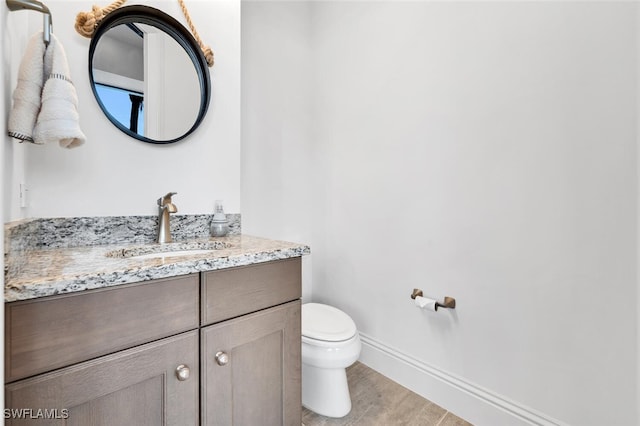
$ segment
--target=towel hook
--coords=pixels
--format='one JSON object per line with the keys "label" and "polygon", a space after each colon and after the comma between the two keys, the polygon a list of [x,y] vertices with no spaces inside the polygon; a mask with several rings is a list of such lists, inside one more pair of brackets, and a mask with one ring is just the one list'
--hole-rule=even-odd
{"label": "towel hook", "polygon": [[25,10],[34,10],[43,13],[43,42],[48,45],[50,41],[52,29],[52,17],[49,8],[42,3],[36,0],[6,0],[6,4],[10,11]]}

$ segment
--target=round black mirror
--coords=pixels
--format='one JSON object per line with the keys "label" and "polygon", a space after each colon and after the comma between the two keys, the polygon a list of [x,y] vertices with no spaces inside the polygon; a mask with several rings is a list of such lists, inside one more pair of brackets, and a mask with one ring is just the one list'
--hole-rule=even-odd
{"label": "round black mirror", "polygon": [[207,62],[200,48],[190,32],[175,19],[163,12],[151,7],[136,5],[119,8],[107,15],[96,29],[90,44],[89,57],[89,73],[92,90],[99,105],[109,120],[124,133],[141,141],[159,144],[173,143],[183,139],[197,128],[205,116],[209,104],[211,89]]}

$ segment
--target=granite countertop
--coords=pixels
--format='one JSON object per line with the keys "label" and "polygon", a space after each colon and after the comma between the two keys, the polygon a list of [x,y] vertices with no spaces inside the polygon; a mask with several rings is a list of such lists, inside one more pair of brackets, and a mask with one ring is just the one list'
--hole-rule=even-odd
{"label": "granite countertop", "polygon": [[[31,247],[5,252],[5,302],[33,299],[41,297],[75,292],[188,274],[302,256],[311,252],[307,245],[267,239],[245,235],[231,235],[223,238],[203,238],[160,245],[156,243],[111,244],[87,246],[63,247]],[[161,257],[153,258],[119,257],[123,251],[127,255],[148,252],[158,249],[165,251],[186,248],[184,244],[189,244],[191,248],[208,248],[214,245],[226,247],[199,254]]]}
{"label": "granite countertop", "polygon": [[[5,285],[4,294],[5,302],[30,299],[137,282],[226,268],[301,256],[309,253],[310,249],[306,245],[273,240],[245,235],[235,235],[227,237],[211,239],[205,242],[222,241],[231,247],[214,250],[204,254],[172,256],[147,259],[113,257],[112,252],[124,249],[135,250],[139,248],[145,251],[154,245],[110,245],[66,248],[45,248],[10,253],[5,258]],[[171,247],[182,243],[171,243],[166,247]]]}

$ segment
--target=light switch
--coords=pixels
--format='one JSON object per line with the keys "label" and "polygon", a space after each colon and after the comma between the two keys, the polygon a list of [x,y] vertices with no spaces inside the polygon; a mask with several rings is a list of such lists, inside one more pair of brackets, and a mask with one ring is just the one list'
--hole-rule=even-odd
{"label": "light switch", "polygon": [[20,191],[19,195],[20,197],[20,208],[24,208],[28,207],[29,203],[28,202],[28,192],[29,190],[26,184],[27,183],[20,183],[19,187]]}

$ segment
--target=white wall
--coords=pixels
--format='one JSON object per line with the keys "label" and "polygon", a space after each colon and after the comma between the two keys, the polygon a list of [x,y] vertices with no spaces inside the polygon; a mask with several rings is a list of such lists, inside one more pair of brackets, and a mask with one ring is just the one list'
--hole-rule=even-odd
{"label": "white wall", "polygon": [[[323,206],[318,205],[311,188],[314,175],[313,166],[314,157],[309,145],[313,129],[312,90],[310,77],[313,73],[311,43],[311,2],[242,2],[242,180],[243,232],[273,238],[307,243],[313,246],[312,235],[315,214],[322,214]],[[308,300],[311,294],[312,255],[303,257],[303,299]]]}
{"label": "white wall", "polygon": [[[181,142],[164,146],[157,146],[137,141],[125,135],[112,125],[102,113],[90,89],[87,66],[89,41],[76,33],[73,26],[77,12],[90,10],[94,2],[51,0],[46,3],[53,14],[54,32],[65,48],[80,104],[80,125],[87,137],[87,143],[79,148],[67,151],[56,146],[26,146],[25,178],[8,180],[3,185],[5,194],[16,194],[20,179],[26,181],[30,191],[30,206],[26,209],[17,208],[16,196],[11,196],[5,211],[14,212],[7,220],[19,217],[96,216],[140,214],[153,214],[157,212],[156,199],[169,191],[178,191],[175,201],[181,213],[212,213],[214,199],[224,199],[227,212],[240,212],[240,0],[190,1],[188,7],[201,38],[212,47],[216,55],[216,65],[211,69],[212,97],[208,113],[198,130]],[[157,0],[144,3],[148,6],[158,7],[187,26],[177,1]],[[25,48],[12,48],[10,63],[18,63]],[[35,21],[30,18],[31,31],[38,29],[42,19],[37,12],[19,12],[35,15]]]}
{"label": "white wall", "polygon": [[2,102],[4,109],[2,116],[4,119],[2,124],[3,128],[2,137],[4,141],[0,150],[4,154],[2,160],[2,186],[3,190],[2,203],[2,211],[5,222],[19,219],[24,217],[20,204],[19,185],[24,181],[25,169],[25,160],[26,146],[15,142],[6,136],[6,129],[9,111],[11,107],[11,98],[17,77],[19,60],[14,59],[21,57],[28,39],[28,33],[26,29],[28,25],[28,14],[20,12],[10,13],[7,8],[2,8],[2,59],[3,63],[2,69],[3,73],[2,84]]}
{"label": "white wall", "polygon": [[[637,282],[636,278],[637,190],[637,4],[621,2],[316,2],[311,5],[311,84],[313,96],[311,134],[298,130],[298,144],[285,150],[286,136],[273,137],[263,148],[273,167],[262,166],[262,180],[243,180],[243,213],[257,232],[284,227],[288,218],[276,216],[281,203],[266,209],[267,200],[293,199],[300,194],[278,183],[282,163],[309,160],[297,167],[312,171],[312,201],[313,299],[340,307],[353,317],[367,342],[368,360],[387,359],[376,367],[477,424],[497,424],[494,414],[465,404],[465,393],[442,395],[401,373],[402,360],[413,360],[426,371],[440,371],[466,389],[474,389],[541,421],[586,425],[637,425]],[[245,25],[259,25],[255,31],[270,40],[263,50],[243,51],[243,99],[274,108],[243,123],[243,149],[297,125],[299,110],[276,108],[287,95],[295,92],[306,69],[293,59],[283,61],[290,40],[302,34],[284,17],[302,7],[294,3],[243,3],[243,18],[251,9],[262,18],[243,22],[243,36],[252,31]],[[416,286],[432,297],[454,296],[459,304],[454,312],[425,313],[414,307],[408,296]],[[253,172],[245,170],[256,150],[243,155],[243,178]],[[267,78],[251,73],[264,67]],[[380,357],[379,348],[392,349]]]}

